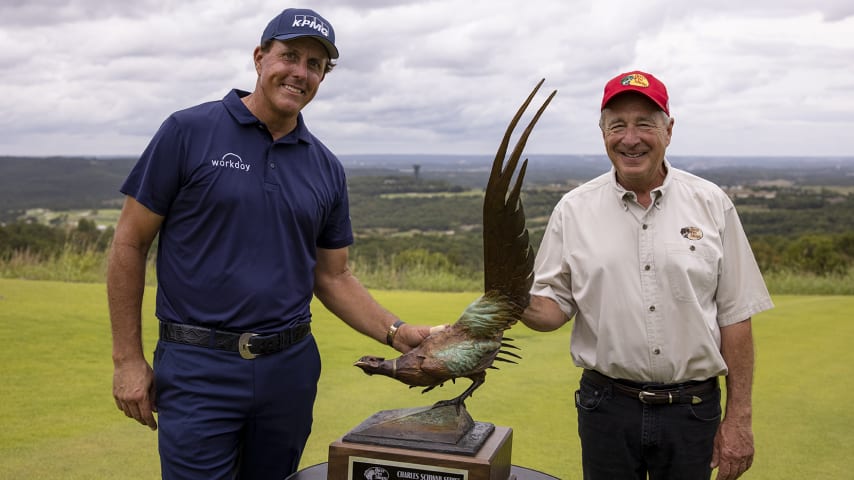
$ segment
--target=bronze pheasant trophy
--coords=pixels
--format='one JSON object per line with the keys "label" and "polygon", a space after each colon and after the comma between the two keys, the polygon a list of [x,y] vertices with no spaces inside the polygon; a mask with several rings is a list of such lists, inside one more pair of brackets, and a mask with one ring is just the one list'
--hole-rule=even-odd
{"label": "bronze pheasant trophy", "polygon": [[493,367],[494,361],[516,362],[506,357],[522,358],[507,349],[517,349],[503,333],[519,320],[530,300],[529,293],[533,280],[534,253],[530,244],[520,194],[528,159],[522,163],[512,189],[509,188],[527,140],[537,121],[556,93],[552,92],[534,116],[518,140],[505,166],[505,157],[512,132],[544,80],[540,80],[511,121],[495,156],[485,193],[483,208],[484,294],[467,307],[458,320],[447,328],[428,337],[416,348],[394,359],[365,356],[354,364],[370,375],[376,374],[388,376],[412,387],[425,387],[423,393],[463,376],[473,382],[463,393],[453,399],[437,402],[434,407],[455,405],[458,412],[468,397],[485,382],[486,370]]}

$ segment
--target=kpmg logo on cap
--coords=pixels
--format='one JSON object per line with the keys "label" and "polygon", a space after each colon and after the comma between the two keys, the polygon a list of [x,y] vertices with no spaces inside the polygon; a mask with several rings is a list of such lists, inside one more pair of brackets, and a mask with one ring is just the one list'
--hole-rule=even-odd
{"label": "kpmg logo on cap", "polygon": [[625,86],[633,86],[638,87],[645,88],[649,87],[649,82],[647,78],[643,75],[638,73],[634,73],[626,76],[621,79],[621,84]]}
{"label": "kpmg logo on cap", "polygon": [[292,27],[307,28],[314,29],[327,38],[329,35],[329,27],[322,21],[316,17],[311,15],[295,15]]}

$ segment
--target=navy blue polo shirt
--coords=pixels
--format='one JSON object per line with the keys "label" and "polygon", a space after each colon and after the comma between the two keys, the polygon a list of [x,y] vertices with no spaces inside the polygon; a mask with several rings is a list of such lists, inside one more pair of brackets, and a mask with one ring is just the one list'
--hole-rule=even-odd
{"label": "navy blue polo shirt", "polygon": [[156,317],[162,320],[238,331],[273,332],[309,321],[317,247],[328,249],[344,248],[353,242],[344,169],[336,157],[307,128],[300,113],[296,130],[274,142],[264,125],[240,101],[248,93],[233,89],[222,101],[208,102],[170,115],[160,127],[120,190],[164,218],[158,238]]}

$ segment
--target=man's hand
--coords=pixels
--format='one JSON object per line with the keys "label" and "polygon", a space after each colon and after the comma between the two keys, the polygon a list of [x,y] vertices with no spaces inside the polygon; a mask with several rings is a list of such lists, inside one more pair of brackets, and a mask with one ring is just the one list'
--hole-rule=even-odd
{"label": "man's hand", "polygon": [[425,339],[432,334],[440,332],[449,326],[447,325],[441,325],[432,327],[421,325],[412,325],[404,323],[399,328],[395,336],[394,343],[394,348],[403,353],[405,353],[419,345]]}
{"label": "man's hand", "polygon": [[157,423],[153,414],[156,410],[155,399],[154,376],[152,369],[146,361],[142,360],[118,364],[114,366],[113,388],[113,394],[117,408],[125,413],[127,417],[132,418],[153,430],[157,430]]}
{"label": "man's hand", "polygon": [[754,456],[754,445],[752,429],[749,422],[729,421],[725,418],[718,428],[715,439],[711,466],[718,469],[717,480],[735,480],[751,467]]}

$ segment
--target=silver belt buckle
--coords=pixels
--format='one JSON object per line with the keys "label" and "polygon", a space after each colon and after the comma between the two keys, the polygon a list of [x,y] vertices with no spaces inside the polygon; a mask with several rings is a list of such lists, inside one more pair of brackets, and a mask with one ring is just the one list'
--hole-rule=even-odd
{"label": "silver belt buckle", "polygon": [[251,338],[256,336],[259,334],[249,333],[248,332],[240,335],[238,342],[238,350],[241,357],[245,359],[254,359],[259,355],[253,354],[250,350],[251,344],[250,342]]}
{"label": "silver belt buckle", "polygon": [[[647,399],[651,400],[656,397],[656,392],[640,391],[638,395],[638,399],[645,404],[653,404]],[[667,403],[672,405],[673,401],[672,393],[671,392],[667,392],[668,399]]]}

